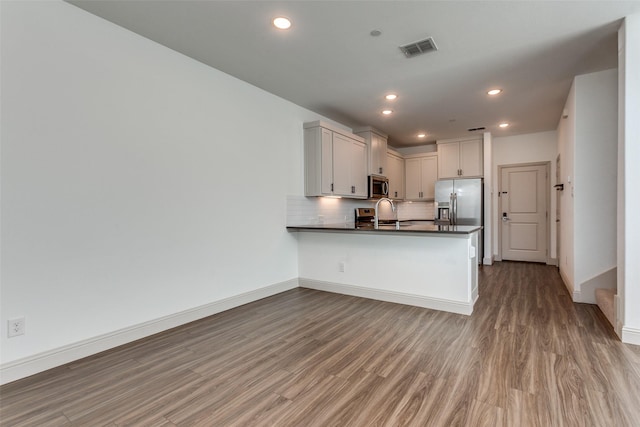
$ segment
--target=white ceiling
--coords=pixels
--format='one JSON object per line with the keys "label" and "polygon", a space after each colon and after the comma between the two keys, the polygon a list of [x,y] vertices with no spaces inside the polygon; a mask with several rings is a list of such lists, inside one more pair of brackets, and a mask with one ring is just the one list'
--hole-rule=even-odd
{"label": "white ceiling", "polygon": [[[292,1],[70,0],[73,4],[157,42],[272,93],[351,127],[370,125],[388,134],[391,145],[398,147],[425,144],[415,136],[420,131],[426,132],[428,141],[469,135],[468,128],[484,127],[496,136],[519,134],[556,129],[573,76],[614,67],[617,63],[617,30],[623,17],[640,11],[639,1]],[[434,37],[439,51],[406,59],[398,46],[429,37]],[[276,30],[270,23],[277,14],[289,17],[294,25],[286,32]],[[488,97],[485,92],[495,86],[505,91],[496,97]],[[390,103],[382,97],[389,92],[398,93],[398,99]],[[395,112],[390,116],[381,116],[380,111],[388,105]],[[496,127],[502,120],[512,124],[505,130]],[[375,28],[383,33],[377,37],[369,35]]]}

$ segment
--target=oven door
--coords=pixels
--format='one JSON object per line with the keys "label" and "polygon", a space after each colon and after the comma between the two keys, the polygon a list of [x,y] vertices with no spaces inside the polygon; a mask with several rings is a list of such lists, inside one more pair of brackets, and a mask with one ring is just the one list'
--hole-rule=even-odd
{"label": "oven door", "polygon": [[388,197],[389,186],[388,181],[386,177],[374,175],[369,175],[369,199],[379,199],[384,197]]}

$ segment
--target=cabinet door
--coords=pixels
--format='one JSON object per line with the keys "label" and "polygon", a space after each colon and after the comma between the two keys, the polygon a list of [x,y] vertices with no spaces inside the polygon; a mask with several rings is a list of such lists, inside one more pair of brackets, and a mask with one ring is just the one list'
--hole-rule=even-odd
{"label": "cabinet door", "polygon": [[421,172],[421,158],[405,159],[405,198],[408,200],[420,200],[420,196],[422,191]]}
{"label": "cabinet door", "polygon": [[372,137],[371,138],[371,162],[370,173],[375,174],[387,176],[386,160],[387,158],[387,140],[381,136],[371,132]]}
{"label": "cabinet door", "polygon": [[429,156],[421,159],[421,172],[423,199],[432,200],[435,198],[435,184],[438,178],[438,165],[437,156]]}
{"label": "cabinet door", "polygon": [[352,140],[351,143],[350,179],[351,183],[351,187],[348,193],[352,196],[367,198],[368,196],[367,180],[366,157],[366,145],[358,141]]}
{"label": "cabinet door", "polygon": [[344,136],[337,133],[333,133],[333,194],[343,196],[351,196],[351,170],[352,148],[352,140]]}
{"label": "cabinet door", "polygon": [[389,197],[395,199],[404,199],[404,182],[405,178],[404,163],[403,159],[388,152],[387,157],[387,176],[389,179]]}
{"label": "cabinet door", "polygon": [[452,142],[454,143],[438,144],[437,148],[438,156],[438,166],[439,178],[455,178],[459,176],[458,172],[459,170],[459,142]]}
{"label": "cabinet door", "polygon": [[321,194],[332,194],[333,172],[333,132],[326,129],[321,129],[321,162],[320,166],[321,180]]}
{"label": "cabinet door", "polygon": [[460,141],[460,151],[459,149],[460,157],[459,166],[461,170],[461,176],[466,177],[478,177],[483,176],[483,171],[482,142],[479,140],[473,140],[471,141]]}

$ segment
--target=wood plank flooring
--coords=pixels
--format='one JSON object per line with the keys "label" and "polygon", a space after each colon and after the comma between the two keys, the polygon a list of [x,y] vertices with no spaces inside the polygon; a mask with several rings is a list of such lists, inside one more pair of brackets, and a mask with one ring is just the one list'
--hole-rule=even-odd
{"label": "wood plank flooring", "polygon": [[620,343],[596,305],[573,304],[555,268],[546,265],[504,262],[480,269],[480,298],[471,317],[305,289],[295,289],[0,387],[0,425],[5,426],[640,426],[640,348]]}

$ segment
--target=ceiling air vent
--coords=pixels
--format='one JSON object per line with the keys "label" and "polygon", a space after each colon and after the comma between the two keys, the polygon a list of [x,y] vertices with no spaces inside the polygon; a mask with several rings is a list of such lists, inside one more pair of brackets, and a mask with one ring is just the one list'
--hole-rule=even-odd
{"label": "ceiling air vent", "polygon": [[471,132],[476,131],[483,130],[487,129],[484,127],[479,127],[475,128],[469,128],[468,131]]}
{"label": "ceiling air vent", "polygon": [[437,50],[437,47],[432,37],[402,46],[399,47],[408,59],[409,58],[425,53]]}

